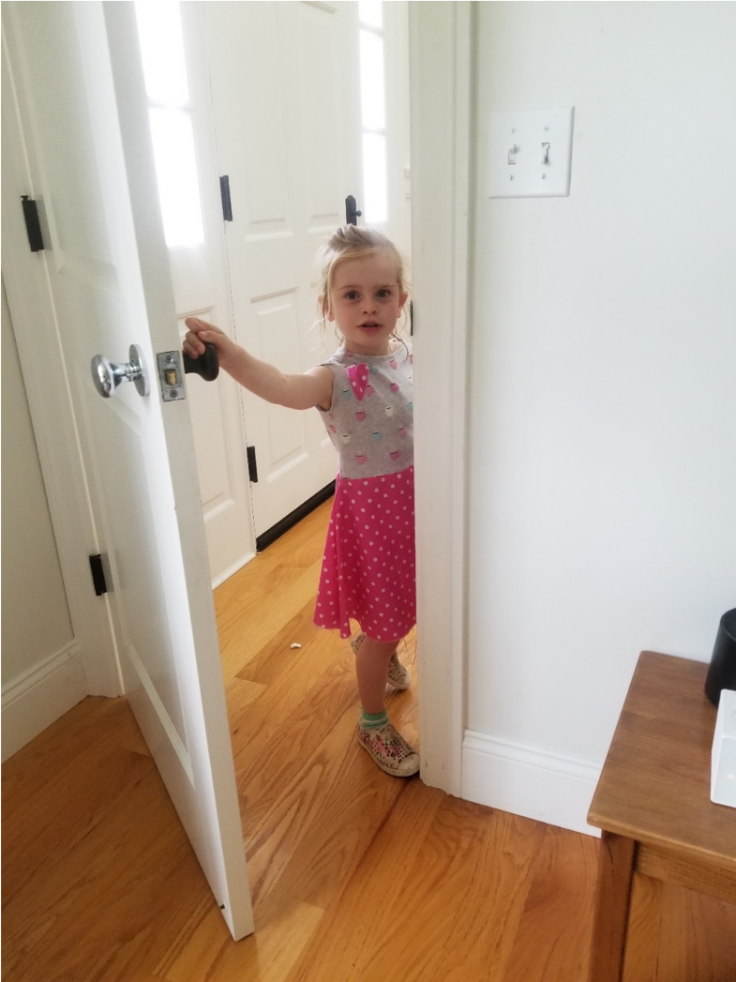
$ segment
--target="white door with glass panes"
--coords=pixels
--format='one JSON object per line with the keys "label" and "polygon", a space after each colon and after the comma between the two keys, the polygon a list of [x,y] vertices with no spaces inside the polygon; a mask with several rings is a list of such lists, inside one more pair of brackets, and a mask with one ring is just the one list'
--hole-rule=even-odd
{"label": "white door with glass panes", "polygon": [[[185,318],[194,315],[217,324],[229,334],[233,334],[218,171],[216,163],[208,73],[202,36],[202,4],[138,0],[136,8],[160,196],[180,338],[186,333]],[[207,382],[194,373],[187,377],[188,402],[195,447],[212,585],[217,586],[255,555],[255,539],[246,462],[240,387],[223,372],[216,380]]]}
{"label": "white door with glass panes", "polygon": [[[101,553],[108,591],[98,599],[106,612],[120,679],[171,798],[233,936],[239,939],[253,930],[244,848],[187,401],[163,401],[157,356],[177,375],[176,393],[184,392],[177,366],[179,339],[158,199],[133,3],[32,3],[3,3],[3,230],[8,259],[9,298],[24,371],[38,383],[39,361],[55,379],[65,379],[57,411],[75,425],[61,452],[80,458],[85,480],[64,490],[94,529],[93,541],[77,543],[82,567],[93,549]],[[31,255],[21,218],[21,195],[37,201],[44,247]]]}

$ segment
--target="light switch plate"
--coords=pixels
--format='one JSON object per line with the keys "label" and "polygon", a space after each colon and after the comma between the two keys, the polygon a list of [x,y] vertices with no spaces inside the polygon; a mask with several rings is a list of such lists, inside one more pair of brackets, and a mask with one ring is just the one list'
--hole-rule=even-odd
{"label": "light switch plate", "polygon": [[570,182],[574,109],[570,107],[539,110],[526,110],[492,113],[490,123],[490,150],[489,154],[490,182],[489,197],[568,196],[570,192]]}

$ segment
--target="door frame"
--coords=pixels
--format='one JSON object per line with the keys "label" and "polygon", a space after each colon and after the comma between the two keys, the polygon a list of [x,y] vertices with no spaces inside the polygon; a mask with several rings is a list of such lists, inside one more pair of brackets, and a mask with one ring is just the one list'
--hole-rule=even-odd
{"label": "door frame", "polygon": [[[467,348],[471,69],[473,12],[469,0],[449,4],[409,4],[412,185],[413,292],[416,298],[414,343],[417,362],[416,491],[418,574],[418,637],[422,669],[419,687],[422,781],[456,796],[460,796],[466,696],[466,544]],[[86,563],[87,553],[105,551],[95,526],[91,492],[82,465],[74,416],[59,368],[59,327],[41,303],[45,291],[33,289],[37,277],[44,277],[44,256],[29,252],[18,195],[35,193],[29,181],[22,191],[10,185],[24,170],[22,146],[8,139],[3,150],[12,166],[4,168],[3,271],[9,307],[18,336],[18,347],[75,634],[80,639],[89,694],[115,696],[122,692],[119,664],[111,637],[107,599],[94,596]],[[69,495],[69,487],[80,488],[80,495]],[[7,89],[3,98],[16,98]]]}
{"label": "door frame", "polygon": [[460,797],[461,790],[462,749],[466,722],[467,629],[466,624],[467,377],[470,204],[472,35],[473,13],[469,0],[452,3],[410,3],[410,82],[412,186],[412,289],[414,297],[414,327],[416,428],[415,439],[419,685],[419,714],[421,774],[424,783]]}

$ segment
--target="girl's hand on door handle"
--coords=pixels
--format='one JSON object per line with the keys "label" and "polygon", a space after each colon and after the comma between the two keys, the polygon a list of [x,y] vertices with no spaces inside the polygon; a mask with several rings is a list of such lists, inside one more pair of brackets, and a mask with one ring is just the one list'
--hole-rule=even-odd
{"label": "girl's hand on door handle", "polygon": [[196,360],[205,353],[205,344],[211,344],[215,349],[220,367],[227,371],[236,358],[239,347],[220,329],[215,325],[195,317],[186,318],[185,323],[188,329],[182,345],[184,355]]}

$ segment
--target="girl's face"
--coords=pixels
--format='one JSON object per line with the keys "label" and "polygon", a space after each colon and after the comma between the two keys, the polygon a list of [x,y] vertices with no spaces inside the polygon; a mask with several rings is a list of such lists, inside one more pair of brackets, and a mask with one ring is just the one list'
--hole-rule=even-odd
{"label": "girl's face", "polygon": [[379,355],[389,354],[389,340],[407,297],[406,293],[400,291],[394,261],[384,253],[378,252],[374,254],[340,263],[334,273],[330,302],[327,315],[329,320],[336,322],[345,340],[346,348],[356,354]]}

